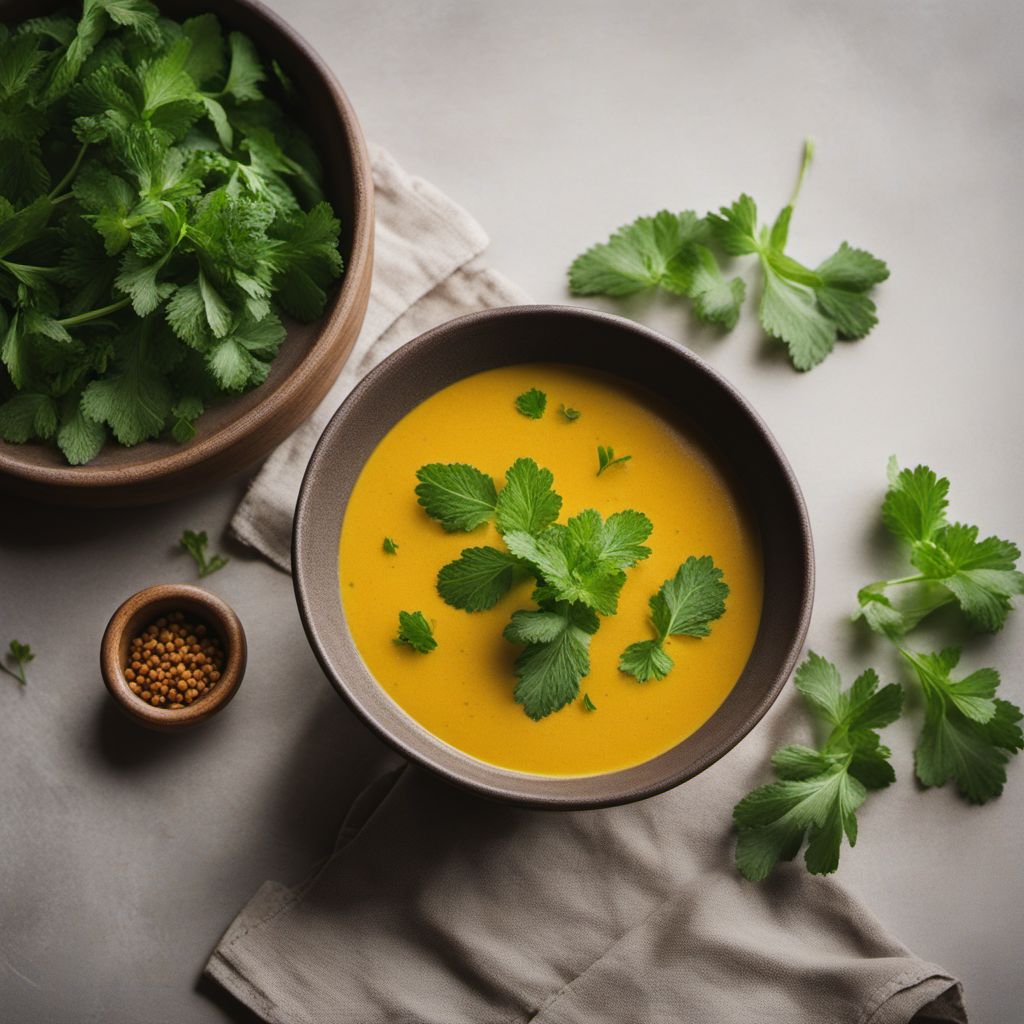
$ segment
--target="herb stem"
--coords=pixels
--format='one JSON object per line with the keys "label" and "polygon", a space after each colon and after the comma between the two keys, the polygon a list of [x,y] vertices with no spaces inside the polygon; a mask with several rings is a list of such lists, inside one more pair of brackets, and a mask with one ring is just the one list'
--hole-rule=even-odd
{"label": "herb stem", "polygon": [[926,578],[922,573],[886,581],[883,581],[883,587],[895,586],[924,581]]}
{"label": "herb stem", "polygon": [[797,180],[790,198],[788,204],[791,207],[795,205],[814,155],[814,141],[808,137],[804,142],[803,155],[800,169]]}
{"label": "herb stem", "polygon": [[[80,166],[86,151],[90,143],[84,142],[80,148],[76,157],[68,171],[65,175],[51,191],[48,196],[54,204],[70,197],[70,192],[62,196],[61,194],[74,178]],[[60,197],[55,199],[55,196]]]}
{"label": "herb stem", "polygon": [[23,687],[27,686],[27,680],[25,676],[23,663],[19,661],[17,664],[17,672],[14,672],[5,665],[0,662],[0,669],[9,676],[14,679]]}
{"label": "herb stem", "polygon": [[127,297],[109,305],[55,321],[59,325],[66,327],[73,326],[117,312],[130,304],[131,299]]}

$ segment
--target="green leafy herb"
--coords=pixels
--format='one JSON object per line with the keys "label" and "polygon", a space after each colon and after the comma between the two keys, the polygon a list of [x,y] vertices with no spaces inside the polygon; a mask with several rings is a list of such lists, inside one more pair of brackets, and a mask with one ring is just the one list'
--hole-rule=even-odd
{"label": "green leafy herb", "polygon": [[522,570],[520,561],[508,553],[489,546],[464,549],[459,558],[443,567],[438,574],[437,589],[444,601],[451,606],[468,611],[484,611],[494,606],[510,589]]}
{"label": "green leafy herb", "polygon": [[581,415],[581,412],[575,409],[562,404],[559,407],[560,414],[569,422],[573,422],[579,419]]}
{"label": "green leafy herb", "polygon": [[[893,536],[910,545],[909,560],[917,572],[900,578],[875,582],[862,588],[858,595],[860,608],[854,618],[863,617],[872,629],[894,638],[904,635],[933,610],[955,601],[972,626],[987,632],[996,632],[1003,626],[1014,596],[1024,593],[1024,575],[1015,567],[1021,553],[1014,543],[992,536],[978,540],[978,527],[946,522],[949,482],[925,466],[900,470],[894,456],[889,462],[889,487],[882,509],[883,522]],[[906,594],[898,600],[892,595],[898,590]]]}
{"label": "green leafy herb", "polygon": [[532,419],[540,419],[545,412],[547,400],[546,393],[534,388],[518,396],[515,401],[516,408],[523,415]]}
{"label": "green leafy herb", "polygon": [[596,475],[599,476],[608,468],[615,465],[622,465],[632,459],[631,455],[616,456],[613,447],[598,446],[597,451],[598,456],[599,468]]}
{"label": "green leafy herb", "polygon": [[399,611],[399,628],[396,643],[410,646],[419,653],[426,654],[436,649],[437,645],[431,626],[421,611],[411,612]]}
{"label": "green leafy herb", "polygon": [[206,551],[208,540],[207,533],[203,531],[196,532],[191,530],[185,530],[180,539],[180,546],[189,553],[195,561],[200,578],[205,577],[223,568],[230,561],[227,557],[217,554],[208,557]]}
{"label": "green leafy herb", "polygon": [[0,140],[6,147],[0,170],[0,434],[7,441],[52,440],[75,466],[92,460],[110,437],[126,446],[168,434],[182,444],[195,437],[197,418],[217,399],[263,384],[285,334],[281,312],[309,322],[323,313],[327,290],[342,272],[338,223],[322,195],[317,157],[292,116],[274,98],[285,93],[268,76],[252,43],[237,31],[225,35],[209,13],[178,23],[162,17],[148,0],[84,0],[79,18],[33,18],[0,37]]}
{"label": "green leafy herb", "polygon": [[30,645],[16,640],[10,640],[7,657],[14,662],[14,670],[10,669],[4,663],[0,661],[0,670],[16,680],[23,688],[27,683],[25,665],[34,660],[35,656],[31,649]]}
{"label": "green leafy herb", "polygon": [[588,693],[583,693],[582,704],[586,712],[592,712],[598,709],[591,699]]}
{"label": "green leafy herb", "polygon": [[538,720],[569,704],[578,696],[581,679],[590,672],[589,647],[591,638],[600,625],[597,615],[584,605],[565,602],[543,603],[537,611],[516,611],[504,631],[505,638],[513,643],[526,645],[514,664],[518,681],[513,697],[531,719]]}
{"label": "green leafy herb", "polygon": [[842,243],[838,250],[812,270],[786,253],[793,208],[813,155],[813,146],[807,141],[800,173],[793,195],[771,226],[759,226],[757,205],[746,193],[735,202],[701,219],[692,210],[677,214],[663,211],[622,228],[604,244],[594,246],[574,261],[568,275],[573,294],[626,295],[655,286],[691,299],[697,317],[728,330],[736,325],[745,293],[745,283],[739,278],[726,279],[711,247],[728,257],[757,256],[763,275],[759,317],[765,332],[785,343],[795,368],[806,371],[821,362],[832,350],[837,339],[856,339],[865,336],[877,322],[876,307],[869,293],[890,274],[886,265],[869,253]]}
{"label": "green leafy herb", "polygon": [[1006,779],[1006,765],[1010,757],[1024,747],[1024,736],[1018,723],[1022,717],[1021,710],[1013,704],[994,697],[1000,680],[997,670],[984,668],[958,680],[952,680],[951,672],[959,662],[961,651],[951,648],[936,654],[923,654],[901,649],[902,655],[913,668],[925,699],[925,718],[923,730],[915,751],[915,765],[918,778],[924,786],[942,786],[952,777],[960,791],[970,802],[980,804],[1001,794]]}
{"label": "green leafy herb", "polygon": [[664,582],[658,592],[650,598],[651,617],[656,635],[655,639],[637,642],[626,648],[620,657],[619,668],[642,683],[663,679],[673,667],[674,661],[663,648],[668,636],[704,637],[710,635],[710,624],[724,614],[729,587],[723,580],[723,572],[714,565],[711,556],[696,557],[690,556],[679,568],[674,577]]}
{"label": "green leafy herb", "polygon": [[853,847],[857,838],[856,812],[870,790],[887,786],[896,778],[889,762],[890,751],[882,745],[876,730],[894,721],[900,714],[903,696],[901,687],[894,683],[879,689],[877,674],[869,668],[844,692],[836,666],[812,652],[796,672],[795,683],[811,710],[831,728],[821,748],[792,745],[781,748],[772,758],[779,781],[756,789],[736,805],[733,814],[739,832],[736,855],[738,869],[748,880],[764,879],[779,860],[793,860],[807,838],[805,861],[812,874],[829,874],[838,867],[843,834]]}
{"label": "green leafy herb", "polygon": [[448,464],[435,463],[423,466],[416,472],[419,483],[415,490],[420,504],[431,517],[439,520],[446,531],[470,531],[488,521],[495,513],[497,502],[497,492],[492,478],[469,465],[460,463]]}
{"label": "green leafy herb", "polygon": [[396,554],[399,546],[391,537],[385,537],[382,546],[384,552],[392,555]]}
{"label": "green leafy herb", "polygon": [[506,484],[497,499],[495,508],[497,526],[500,532],[522,531],[532,534],[539,533],[555,521],[561,509],[562,499],[553,489],[553,475],[549,470],[540,468],[531,458],[520,458],[506,471]]}

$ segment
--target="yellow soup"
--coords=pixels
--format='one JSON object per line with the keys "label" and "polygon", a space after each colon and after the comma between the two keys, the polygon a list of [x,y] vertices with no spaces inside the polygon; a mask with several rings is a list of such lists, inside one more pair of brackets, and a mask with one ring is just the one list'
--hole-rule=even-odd
{"label": "yellow soup", "polygon": [[[524,364],[480,373],[449,386],[415,408],[388,433],[373,452],[354,487],[342,527],[338,570],[345,614],[359,652],[375,679],[410,716],[439,738],[472,757],[512,770],[548,775],[590,775],[635,765],[663,752],[696,730],[720,706],[740,675],[754,644],[762,603],[762,561],[756,531],[725,472],[697,433],[650,395],[603,374],[556,364]],[[590,646],[591,671],[582,684],[579,700],[536,722],[513,699],[516,648],[501,636],[513,610],[531,608],[532,580],[518,585],[489,611],[470,613],[446,605],[435,588],[438,570],[468,546],[504,546],[492,522],[469,533],[448,533],[418,505],[414,491],[418,468],[432,462],[464,462],[492,475],[500,490],[506,469],[519,457],[530,457],[554,473],[554,488],[563,498],[560,522],[589,507],[606,516],[626,508],[641,511],[652,520],[651,556],[628,571],[616,616],[603,617]],[[642,684],[617,670],[618,656],[629,643],[652,637],[647,600],[689,555],[711,555],[730,588],[725,612],[705,638],[669,638],[666,647],[676,666],[665,679]],[[433,627],[438,647],[427,655],[395,642],[399,610],[422,611]],[[535,421],[515,411],[515,396],[537,387],[549,396],[546,415]],[[598,475],[597,445],[610,445],[633,459]],[[582,412],[574,423],[558,413],[560,403]],[[399,544],[396,555],[383,552],[385,535]],[[596,711],[585,710],[582,694],[588,693]]]}

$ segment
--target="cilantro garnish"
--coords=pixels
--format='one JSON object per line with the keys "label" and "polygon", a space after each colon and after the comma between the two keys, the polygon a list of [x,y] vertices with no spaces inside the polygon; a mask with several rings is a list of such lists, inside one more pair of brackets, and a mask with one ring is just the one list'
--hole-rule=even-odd
{"label": "cilantro garnish", "polygon": [[382,548],[385,553],[394,555],[396,554],[399,546],[392,538],[386,536],[383,541]]}
{"label": "cilantro garnish", "polygon": [[656,638],[631,644],[620,656],[619,669],[642,683],[663,679],[673,667],[674,661],[663,648],[668,636],[704,637],[710,635],[710,623],[724,615],[729,588],[723,580],[722,570],[714,566],[711,556],[696,557],[690,556],[679,568],[674,577],[664,582],[658,592],[650,598],[651,619],[656,633]]}
{"label": "cilantro garnish", "polygon": [[200,578],[205,577],[223,568],[229,561],[228,557],[217,554],[208,557],[206,551],[208,540],[207,533],[203,531],[196,532],[191,530],[185,530],[180,539],[180,546],[189,553],[195,561]]}
{"label": "cilantro garnish", "polygon": [[514,664],[518,681],[513,697],[531,719],[538,720],[558,710],[574,700],[578,696],[580,680],[590,672],[589,649],[591,637],[599,627],[598,615],[584,605],[565,602],[543,603],[537,611],[516,611],[504,631],[505,638],[513,643],[526,645]]}
{"label": "cilantro garnish", "polygon": [[[900,470],[894,456],[889,462],[889,487],[882,509],[883,522],[893,536],[909,545],[909,560],[917,572],[903,577],[871,583],[858,593],[860,608],[854,618],[863,617],[872,629],[895,638],[905,634],[936,608],[955,602],[974,628],[993,633],[1002,628],[1014,596],[1024,593],[1024,575],[1015,567],[1021,553],[1014,543],[992,536],[978,540],[979,528],[958,523],[948,524],[946,515],[949,482],[925,466]],[[898,600],[893,596],[897,590],[905,595]]]}
{"label": "cilantro garnish", "polygon": [[562,404],[559,407],[560,414],[569,422],[573,422],[580,418],[581,412],[575,409]]}
{"label": "cilantro garnish", "polygon": [[437,646],[431,626],[421,611],[411,612],[399,611],[399,630],[394,643],[408,645],[421,654],[425,654],[434,650]]}
{"label": "cilantro garnish", "polygon": [[434,463],[421,467],[416,474],[420,484],[415,489],[420,504],[431,517],[439,520],[446,531],[471,531],[490,519],[495,512],[497,501],[497,492],[492,478],[471,466],[459,463],[449,464]]}
{"label": "cilantro garnish", "polygon": [[16,640],[10,640],[7,657],[15,663],[14,671],[0,660],[0,670],[16,680],[23,687],[27,685],[25,666],[35,658],[30,645]]}
{"label": "cilantro garnish", "polygon": [[213,400],[263,384],[285,334],[281,313],[309,322],[322,314],[327,290],[342,271],[338,222],[322,196],[318,160],[309,141],[274,97],[283,89],[269,78],[253,44],[239,32],[224,34],[215,16],[204,14],[178,23],[162,17],[148,0],[85,0],[79,18],[40,18],[27,20],[0,40],[3,115],[0,140],[7,142],[0,178],[0,436],[16,444],[36,438],[53,441],[72,465],[92,461],[110,437],[126,446],[168,434],[182,444],[196,435],[195,422]]}
{"label": "cilantro garnish", "polygon": [[589,693],[583,693],[582,703],[583,707],[587,712],[592,712],[597,710],[597,706],[595,705],[590,697]]}
{"label": "cilantro garnish", "polygon": [[923,654],[901,649],[901,653],[914,670],[925,699],[925,722],[915,753],[916,774],[924,786],[942,786],[952,777],[960,791],[970,802],[980,804],[1001,794],[1006,779],[1006,765],[1010,756],[1024,748],[1024,736],[1018,723],[1022,717],[1021,710],[1010,702],[994,698],[1000,679],[996,669],[983,668],[959,680],[953,680],[951,673],[960,660],[960,650],[951,648],[936,654]]}
{"label": "cilantro garnish", "polygon": [[506,552],[488,546],[464,549],[458,559],[445,565],[440,571],[437,578],[437,590],[444,601],[451,606],[468,611],[484,611],[494,606],[508,591],[516,580],[520,564],[518,559]]}
{"label": "cilantro garnish", "polygon": [[546,393],[534,388],[516,397],[515,403],[517,410],[523,415],[532,419],[540,419],[545,412],[547,400]]}
{"label": "cilantro garnish", "polygon": [[857,838],[856,812],[870,790],[887,786],[896,778],[889,762],[890,751],[882,745],[876,730],[894,721],[901,712],[903,692],[897,683],[878,688],[879,680],[873,669],[865,670],[848,690],[842,691],[838,670],[831,663],[812,652],[796,672],[795,684],[814,714],[832,728],[820,749],[793,744],[777,750],[771,762],[780,781],[756,789],[736,805],[733,816],[739,832],[735,859],[740,872],[751,881],[765,878],[778,861],[794,859],[806,837],[808,843],[804,858],[810,872],[827,875],[838,867],[843,834],[853,847]]}
{"label": "cilantro garnish", "polygon": [[654,286],[691,299],[695,314],[702,320],[730,330],[737,323],[745,292],[743,279],[723,276],[712,246],[728,257],[757,256],[764,277],[759,311],[765,332],[785,343],[795,368],[806,371],[825,359],[838,339],[860,339],[878,322],[870,290],[889,276],[887,265],[869,253],[842,243],[836,252],[813,269],[798,262],[786,252],[793,209],[813,154],[813,146],[807,141],[799,177],[792,196],[771,226],[759,225],[755,201],[744,193],[736,202],[700,219],[692,210],[677,214],[663,211],[622,228],[605,243],[593,247],[575,260],[568,273],[572,293],[622,296]]}
{"label": "cilantro garnish", "polygon": [[562,499],[553,489],[553,475],[549,470],[540,468],[531,458],[520,458],[506,471],[506,485],[498,496],[496,504],[496,521],[499,531],[506,533],[516,530],[534,534],[538,533],[555,521],[561,509]]}
{"label": "cilantro garnish", "polygon": [[614,448],[607,446],[598,446],[597,450],[599,466],[596,476],[599,476],[608,468],[615,465],[621,465],[631,460],[632,455],[615,456]]}

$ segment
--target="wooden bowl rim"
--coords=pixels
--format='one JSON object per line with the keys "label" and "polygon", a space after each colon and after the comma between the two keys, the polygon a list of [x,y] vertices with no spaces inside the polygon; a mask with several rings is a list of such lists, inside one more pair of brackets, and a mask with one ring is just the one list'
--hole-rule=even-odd
{"label": "wooden bowl rim", "polygon": [[[814,552],[809,518],[799,484],[779,444],[754,408],[724,377],[689,350],[654,331],[624,317],[574,306],[525,305],[491,309],[462,316],[425,332],[396,351],[367,374],[344,401],[324,430],[305,471],[295,512],[292,540],[293,585],[302,623],[315,654],[331,684],[371,729],[403,756],[480,795],[516,804],[551,809],[586,809],[629,803],[666,791],[704,771],[740,742],[765,715],[787,682],[798,658],[810,623],[814,591]],[[786,515],[798,542],[800,562],[792,567],[791,583],[799,590],[796,615],[787,639],[774,645],[782,650],[755,703],[731,730],[721,729],[720,708],[697,731],[666,752],[630,768],[586,776],[560,777],[507,770],[473,758],[428,732],[383,691],[359,655],[341,608],[340,623],[311,598],[315,575],[329,561],[315,527],[314,492],[318,478],[328,470],[331,449],[340,443],[351,451],[353,438],[346,419],[358,403],[371,402],[378,380],[394,379],[397,368],[417,354],[438,362],[444,360],[454,335],[472,332],[502,319],[521,322],[520,334],[529,333],[529,320],[538,317],[552,317],[610,326],[687,364],[730,404],[738,420],[744,420],[757,435],[773,462],[772,470],[789,503]],[[665,758],[706,730],[711,739],[706,752],[660,777],[643,778],[644,770]],[[354,681],[369,679],[405,720],[406,737],[396,735]],[[336,664],[327,643],[341,637],[349,664]],[[524,361],[511,351],[499,366]],[[559,362],[557,351],[546,358]],[[337,540],[332,564],[337,565]]]}
{"label": "wooden bowl rim", "polygon": [[354,220],[351,253],[341,281],[307,354],[277,387],[250,410],[212,434],[167,455],[111,467],[69,466],[40,466],[11,455],[20,447],[0,440],[0,473],[27,483],[83,490],[94,488],[123,487],[150,482],[197,465],[227,450],[242,437],[286,410],[307,377],[316,374],[330,359],[329,347],[318,344],[319,337],[340,331],[359,300],[360,283],[372,260],[374,223],[372,169],[365,139],[354,110],[339,81],[317,52],[281,17],[258,0],[231,0],[231,5],[245,9],[266,22],[300,52],[317,73],[329,95],[342,124],[352,167]]}
{"label": "wooden bowl rim", "polygon": [[[156,584],[137,592],[123,602],[111,617],[102,637],[100,659],[102,677],[110,695],[128,715],[150,728],[166,731],[194,725],[211,717],[232,699],[240,686],[247,664],[247,643],[244,629],[237,615],[227,603],[217,596],[196,586],[185,584]],[[131,690],[123,669],[127,646],[133,632],[170,610],[182,610],[200,617],[216,630],[225,650],[226,660],[220,679],[210,693],[181,709],[158,708],[147,704]]]}

